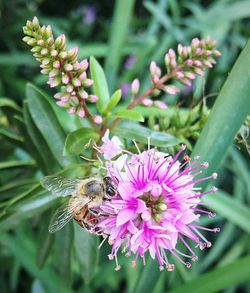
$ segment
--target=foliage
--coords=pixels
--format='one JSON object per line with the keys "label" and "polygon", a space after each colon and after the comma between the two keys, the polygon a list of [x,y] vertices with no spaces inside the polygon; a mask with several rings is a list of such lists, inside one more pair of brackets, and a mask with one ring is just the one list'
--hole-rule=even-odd
{"label": "foliage", "polygon": [[[74,3],[54,1],[22,1],[0,3],[2,12],[1,25],[6,28],[1,31],[0,78],[0,242],[1,249],[0,259],[5,265],[0,268],[1,288],[3,292],[24,291],[61,292],[115,292],[125,285],[124,292],[162,292],[168,290],[172,292],[204,292],[250,290],[249,239],[250,190],[247,136],[249,131],[249,121],[245,119],[249,111],[250,48],[247,32],[249,27],[250,5],[246,0],[230,1],[219,0],[193,2],[166,0],[138,2],[117,0],[114,5],[107,1],[74,1]],[[199,253],[199,261],[188,270],[177,262],[175,272],[160,272],[155,262],[148,260],[145,268],[140,262],[132,270],[125,255],[120,256],[121,271],[114,273],[114,264],[106,259],[110,248],[107,242],[98,250],[99,239],[81,229],[73,222],[54,235],[49,234],[47,229],[51,216],[60,201],[40,186],[40,179],[47,174],[57,174],[73,177],[88,176],[92,166],[88,161],[81,159],[79,155],[89,158],[93,155],[92,150],[83,147],[90,142],[98,143],[107,126],[111,126],[113,135],[117,135],[132,149],[131,140],[135,139],[140,147],[147,145],[147,137],[151,136],[151,144],[164,151],[174,153],[180,143],[185,143],[193,157],[199,154],[211,164],[207,172],[218,170],[219,175],[218,186],[222,190],[204,199],[217,214],[217,218],[201,219],[206,225],[219,226],[222,232],[213,237],[213,247],[205,253]],[[56,36],[65,33],[69,46],[79,46],[78,55],[80,59],[89,58],[90,66],[89,75],[94,82],[92,95],[99,96],[97,103],[88,103],[88,108],[93,117],[102,116],[103,129],[93,120],[81,119],[76,115],[68,115],[64,108],[56,105],[52,97],[56,92],[47,86],[26,46],[21,40],[23,36],[21,30],[27,19],[32,19],[36,14],[43,23],[51,25]],[[162,90],[157,99],[168,104],[168,109],[161,109],[155,104],[149,108],[141,104],[128,110],[130,94],[124,91],[123,83],[131,83],[137,77],[140,81],[139,94],[153,86],[147,69],[151,60],[157,61],[158,66],[164,67],[164,55],[170,47],[176,48],[179,42],[188,44],[193,37],[205,37],[209,35],[218,41],[218,48],[222,53],[217,65],[203,77],[197,77],[191,89],[172,83],[181,90],[172,96]]]}

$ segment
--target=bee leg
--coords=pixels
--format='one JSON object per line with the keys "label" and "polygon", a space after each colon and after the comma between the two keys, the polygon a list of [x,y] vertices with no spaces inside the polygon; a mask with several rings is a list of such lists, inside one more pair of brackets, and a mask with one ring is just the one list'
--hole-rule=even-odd
{"label": "bee leg", "polygon": [[100,212],[90,208],[89,211],[90,213],[96,216],[100,215],[102,213]]}

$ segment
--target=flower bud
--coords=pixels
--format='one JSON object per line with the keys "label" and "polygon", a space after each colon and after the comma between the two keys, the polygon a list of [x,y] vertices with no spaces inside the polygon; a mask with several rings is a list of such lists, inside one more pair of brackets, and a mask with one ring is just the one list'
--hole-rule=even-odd
{"label": "flower bud", "polygon": [[140,87],[140,83],[138,79],[134,79],[131,85],[131,92],[133,96],[137,95]]}
{"label": "flower bud", "polygon": [[103,120],[101,116],[99,115],[98,115],[94,117],[94,122],[97,124],[101,124]]}

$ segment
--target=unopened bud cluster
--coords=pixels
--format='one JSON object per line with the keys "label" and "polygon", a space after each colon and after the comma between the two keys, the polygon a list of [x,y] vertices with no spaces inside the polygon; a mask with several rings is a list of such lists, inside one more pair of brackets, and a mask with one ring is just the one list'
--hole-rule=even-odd
{"label": "unopened bud cluster", "polygon": [[166,84],[169,80],[174,81],[174,80],[179,82],[186,86],[191,86],[194,79],[198,76],[204,76],[206,68],[212,68],[214,64],[216,64],[214,57],[217,57],[221,55],[219,51],[215,49],[216,41],[212,40],[208,37],[208,38],[200,40],[197,38],[193,39],[190,46],[183,46],[182,44],[178,44],[177,53],[171,48],[166,54],[164,59],[166,68],[167,70],[167,74],[162,75],[162,71],[155,61],[152,61],[150,67],[150,73],[152,82],[156,90],[156,94],[160,92],[160,91],[164,91],[168,94],[175,94],[180,91],[179,87],[173,84]]}
{"label": "unopened bud cluster", "polygon": [[85,59],[78,63],[78,47],[67,50],[66,47],[66,40],[65,35],[61,35],[55,39],[54,38],[50,25],[46,26],[40,26],[38,19],[34,17],[33,21],[27,21],[26,25],[23,29],[25,36],[22,40],[32,47],[31,51],[38,62],[41,63],[40,67],[42,68],[41,73],[49,76],[48,84],[49,84],[51,88],[60,86],[61,88],[60,92],[56,93],[54,96],[57,101],[57,105],[67,108],[69,114],[76,114],[81,118],[85,117],[85,112],[84,108],[86,101],[94,103],[98,100],[97,96],[88,94],[85,88],[90,87],[93,83],[93,81],[87,77],[88,61]]}
{"label": "unopened bud cluster", "polygon": [[[160,117],[156,115],[150,115],[148,120],[148,124],[151,129],[159,131],[164,131],[175,136],[191,150],[192,150],[192,145],[198,140],[200,133],[204,126],[206,122],[210,112],[206,105],[199,104],[194,107],[188,111],[182,108],[176,108],[172,111],[166,112],[164,116]],[[169,149],[173,152],[177,151],[175,148]]]}

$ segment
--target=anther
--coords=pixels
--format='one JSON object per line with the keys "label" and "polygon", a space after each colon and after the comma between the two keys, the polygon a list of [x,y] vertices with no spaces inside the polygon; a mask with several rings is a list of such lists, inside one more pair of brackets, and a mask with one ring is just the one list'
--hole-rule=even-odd
{"label": "anther", "polygon": [[209,219],[210,218],[214,218],[216,215],[216,213],[210,212],[208,214]]}
{"label": "anther", "polygon": [[173,264],[168,264],[166,267],[169,272],[174,271],[175,267],[175,265]]}
{"label": "anther", "polygon": [[196,255],[192,255],[191,259],[192,259],[193,262],[198,261],[198,256]]}
{"label": "anther", "polygon": [[191,267],[191,263],[187,262],[186,261],[185,265],[188,269],[189,268]]}
{"label": "anther", "polygon": [[218,188],[214,186],[211,188],[211,192],[217,192],[218,190]]}
{"label": "anther", "polygon": [[207,162],[203,162],[201,165],[202,167],[207,168],[209,167],[209,163]]}
{"label": "anther", "polygon": [[214,228],[213,231],[216,232],[220,232],[220,228]]}
{"label": "anther", "polygon": [[217,179],[218,175],[218,174],[214,172],[214,174],[213,172],[211,176],[213,179]]}
{"label": "anther", "polygon": [[159,270],[162,271],[164,270],[164,267],[163,266],[159,266]]}

